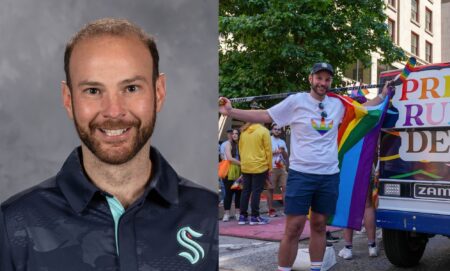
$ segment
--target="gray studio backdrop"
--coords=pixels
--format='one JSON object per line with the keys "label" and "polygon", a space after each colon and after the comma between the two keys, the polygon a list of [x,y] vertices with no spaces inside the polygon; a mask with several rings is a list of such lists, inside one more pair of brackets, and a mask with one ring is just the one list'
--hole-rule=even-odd
{"label": "gray studio backdrop", "polygon": [[57,173],[66,157],[79,143],[73,124],[67,117],[61,104],[60,83],[64,79],[63,64],[63,54],[66,41],[87,22],[104,17],[119,17],[131,20],[155,36],[160,54],[160,71],[165,73],[167,78],[167,94],[165,107],[158,117],[152,142],[172,164],[178,173],[213,190],[217,189],[217,104],[218,90],[217,17],[217,1],[203,0],[96,0],[0,0],[0,202],[26,188],[36,184]]}

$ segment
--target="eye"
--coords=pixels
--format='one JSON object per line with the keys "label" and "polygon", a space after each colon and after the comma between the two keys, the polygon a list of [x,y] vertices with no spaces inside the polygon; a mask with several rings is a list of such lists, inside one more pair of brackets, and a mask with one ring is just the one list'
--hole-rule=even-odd
{"label": "eye", "polygon": [[100,90],[97,88],[89,88],[83,91],[86,93],[92,95],[96,95],[100,93]]}
{"label": "eye", "polygon": [[139,87],[135,85],[131,85],[126,87],[126,91],[131,93],[136,92],[139,90]]}

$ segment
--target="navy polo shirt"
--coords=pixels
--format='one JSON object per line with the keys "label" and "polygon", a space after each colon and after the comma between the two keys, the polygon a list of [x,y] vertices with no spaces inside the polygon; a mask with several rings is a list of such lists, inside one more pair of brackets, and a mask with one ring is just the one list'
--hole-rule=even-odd
{"label": "navy polo shirt", "polygon": [[157,150],[152,147],[150,155],[153,167],[152,178],[143,195],[125,210],[113,196],[97,188],[88,178],[83,170],[81,158],[81,147],[72,152],[57,175],[13,197],[0,205],[0,270],[5,271],[61,271],[118,270],[161,271],[202,270],[209,271],[218,269],[217,195],[179,176]]}

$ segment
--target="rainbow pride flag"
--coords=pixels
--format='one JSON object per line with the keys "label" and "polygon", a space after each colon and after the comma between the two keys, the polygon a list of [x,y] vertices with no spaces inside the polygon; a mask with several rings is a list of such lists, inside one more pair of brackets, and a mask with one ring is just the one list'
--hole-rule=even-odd
{"label": "rainbow pride flag", "polygon": [[346,110],[345,114],[338,131],[338,148],[339,166],[341,170],[340,177],[339,196],[337,202],[336,212],[334,216],[330,217],[329,224],[335,226],[360,230],[362,221],[364,214],[365,204],[369,183],[371,176],[373,162],[382,120],[388,106],[389,94],[383,102],[376,106],[365,107],[347,96],[342,96],[332,93],[328,93],[328,96],[335,97],[341,100]]}
{"label": "rainbow pride flag", "polygon": [[414,68],[416,64],[416,59],[414,57],[410,57],[407,62],[405,66],[400,75],[400,78],[402,82],[404,82],[412,71],[414,71]]}
{"label": "rainbow pride flag", "polygon": [[359,88],[352,91],[352,96],[365,96],[369,94],[369,90],[365,88]]}

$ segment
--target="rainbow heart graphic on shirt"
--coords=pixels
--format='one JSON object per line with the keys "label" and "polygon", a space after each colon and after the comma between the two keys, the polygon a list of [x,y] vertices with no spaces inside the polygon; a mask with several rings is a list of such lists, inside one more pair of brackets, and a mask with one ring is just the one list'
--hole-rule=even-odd
{"label": "rainbow heart graphic on shirt", "polygon": [[323,118],[322,118],[319,125],[314,119],[311,119],[311,123],[313,128],[321,135],[323,135],[331,129],[333,128],[333,120],[332,120],[327,124],[325,119]]}

